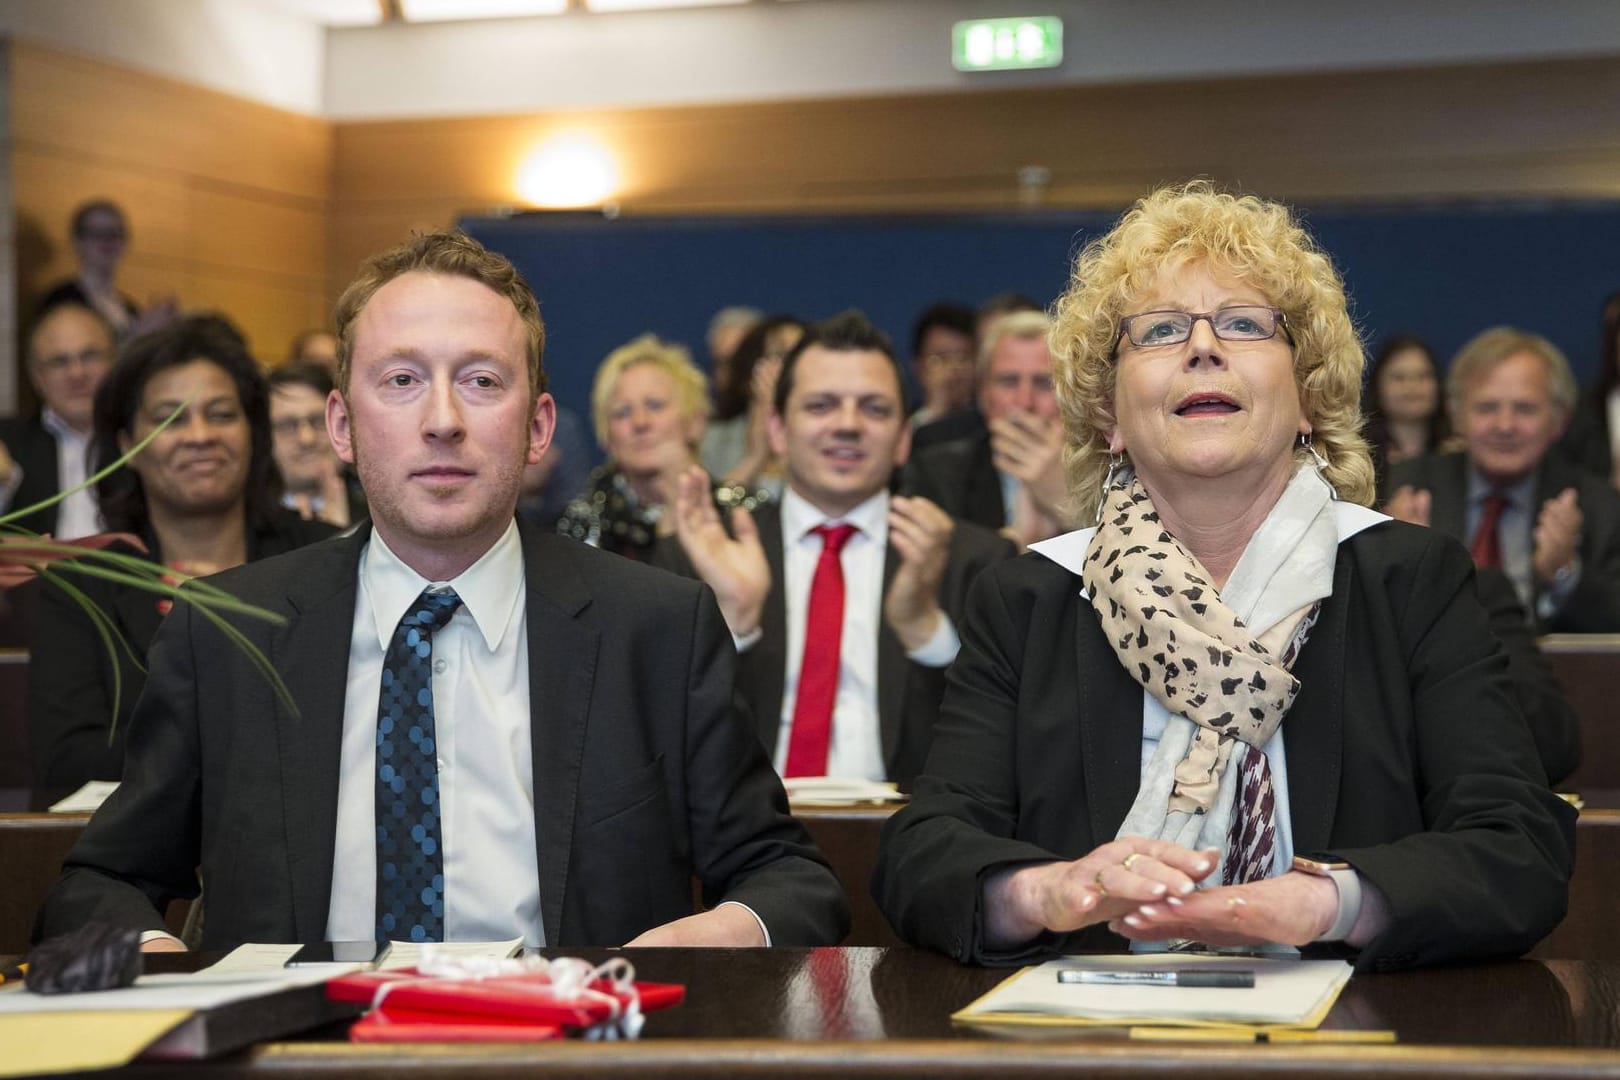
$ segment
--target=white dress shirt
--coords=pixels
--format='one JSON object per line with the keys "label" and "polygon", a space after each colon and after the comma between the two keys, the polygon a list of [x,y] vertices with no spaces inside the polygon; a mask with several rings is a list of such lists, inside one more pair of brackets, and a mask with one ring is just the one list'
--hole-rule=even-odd
{"label": "white dress shirt", "polygon": [[[90,437],[73,429],[53,410],[47,407],[41,412],[41,424],[54,438],[57,449],[58,492],[69,490],[83,483],[87,477],[87,461]],[[73,493],[57,503],[57,525],[53,534],[55,539],[68,540],[93,535],[103,531],[102,520],[93,490],[88,488]],[[24,469],[19,465],[14,468],[10,480],[0,491],[0,513],[22,508],[11,504],[23,479]]]}
{"label": "white dress shirt", "polygon": [[496,941],[521,937],[531,947],[543,945],[534,815],[525,576],[522,550],[515,522],[482,558],[450,582],[428,582],[402,562],[375,531],[361,556],[344,715],[334,868],[327,934],[328,940],[371,940],[375,925],[375,738],[383,656],[400,620],[426,587],[449,585],[464,601],[449,623],[434,635],[432,684],[440,787],[441,829],[445,884],[445,940]]}
{"label": "white dress shirt", "polygon": [[[849,523],[857,528],[841,551],[845,596],[838,679],[827,767],[830,776],[881,781],[886,779],[878,701],[878,643],[883,617],[884,567],[887,546],[888,492],[877,493],[840,518],[828,518],[789,487],[785,490],[781,504],[786,624],[786,665],[780,724],[773,763],[779,773],[785,768],[805,644],[810,588],[823,546],[822,537],[811,530],[824,524]],[[946,667],[958,653],[959,641],[950,617],[943,615],[930,641],[907,655],[912,661],[934,667]]]}

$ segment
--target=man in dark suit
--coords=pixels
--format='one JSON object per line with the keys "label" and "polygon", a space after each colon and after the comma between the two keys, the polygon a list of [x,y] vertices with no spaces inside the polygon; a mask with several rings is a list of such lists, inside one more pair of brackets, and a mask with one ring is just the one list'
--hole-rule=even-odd
{"label": "man in dark suit", "polygon": [[1023,546],[1070,528],[1064,509],[1067,489],[1061,461],[1062,429],[1053,387],[1050,355],[1047,344],[1050,322],[1042,312],[1021,311],[1004,316],[992,325],[979,355],[978,410],[987,423],[980,432],[919,448],[906,466],[902,487],[912,494],[931,500],[952,516],[991,529],[1002,530]]}
{"label": "man in dark suit", "polygon": [[830,775],[909,783],[924,762],[943,692],[945,669],[957,651],[956,625],[971,582],[983,567],[1012,554],[1011,544],[982,528],[955,522],[927,500],[889,496],[888,484],[909,449],[899,369],[885,337],[859,314],[849,313],[812,328],[785,361],[769,429],[773,448],[786,462],[786,487],[781,505],[733,515],[734,538],[721,523],[700,470],[684,477],[676,508],[676,535],[693,570],[714,587],[740,651],[737,691],[753,706],[762,741],[785,776]]}
{"label": "man in dark suit", "polygon": [[1462,452],[1427,456],[1397,465],[1390,473],[1394,492],[1386,509],[1392,516],[1445,531],[1469,546],[1478,566],[1504,571],[1540,632],[1614,632],[1620,629],[1620,496],[1602,481],[1561,458],[1554,448],[1575,403],[1576,387],[1564,355],[1547,339],[1506,326],[1485,331],[1464,346],[1448,370],[1447,387],[1454,426],[1466,444]]}
{"label": "man in dark suit", "polygon": [[[65,302],[44,311],[28,337],[27,371],[41,403],[40,413],[28,419],[0,420],[0,512],[33,505],[81,482],[86,478],[86,456],[92,429],[92,409],[95,392],[111,364],[116,348],[113,330],[101,315],[81,304]],[[92,491],[84,490],[15,523],[33,531],[68,539],[98,533],[100,520]]]}
{"label": "man in dark suit", "polygon": [[[340,386],[327,403],[327,427],[341,458],[356,466],[371,507],[372,527],[216,577],[216,584],[286,622],[234,621],[286,684],[290,709],[248,655],[185,604],[173,611],[153,647],[148,684],[130,728],[124,783],[88,827],[39,917],[43,937],[97,918],[143,930],[147,949],[167,944],[159,914],[169,900],[208,888],[203,946],[380,938],[525,941],[532,945],[831,944],[844,934],[848,910],[836,881],[796,821],[747,722],[730,709],[733,651],[710,593],[697,584],[519,527],[513,519],[524,467],[545,452],[555,418],[540,362],[543,337],[536,301],[510,263],[461,235],[437,232],[371,259],[339,302]],[[710,909],[691,915],[691,879],[696,876]]]}

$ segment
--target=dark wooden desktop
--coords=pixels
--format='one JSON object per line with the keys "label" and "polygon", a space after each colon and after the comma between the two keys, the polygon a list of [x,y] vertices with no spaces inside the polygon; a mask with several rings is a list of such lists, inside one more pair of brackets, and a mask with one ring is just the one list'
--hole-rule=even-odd
{"label": "dark wooden desktop", "polygon": [[[456,1080],[538,1074],[595,1077],[1008,1077],[1045,1076],[1246,1078],[1254,1076],[1504,1078],[1620,1077],[1620,966],[1569,961],[1531,961],[1352,979],[1322,1030],[1394,1030],[1396,1044],[1179,1042],[1132,1041],[1121,1032],[997,1035],[952,1025],[948,1016],[1003,979],[1005,972],[963,967],[937,955],[910,949],[848,948],[834,950],[624,950],[644,979],[685,983],[689,994],[683,1006],[650,1016],[640,1041],[623,1043],[359,1045],[342,1042],[341,1027],[267,1044],[216,1061],[138,1065],[120,1072],[129,1077],[183,1076],[190,1078],[292,1076],[301,1080],[361,1076]],[[841,965],[836,993],[817,994],[817,979]],[[575,950],[600,960],[604,950]]]}

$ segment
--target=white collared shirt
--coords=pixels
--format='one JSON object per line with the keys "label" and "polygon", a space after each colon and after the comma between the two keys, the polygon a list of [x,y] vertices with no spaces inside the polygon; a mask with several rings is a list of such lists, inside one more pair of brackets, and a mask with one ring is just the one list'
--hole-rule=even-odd
{"label": "white collared shirt", "polygon": [[[880,491],[840,518],[828,518],[789,487],[784,492],[781,509],[786,623],[786,654],[781,717],[773,764],[779,773],[785,768],[805,644],[810,588],[823,546],[822,537],[811,531],[822,524],[849,523],[858,529],[843,547],[840,560],[844,575],[845,595],[838,682],[826,774],[842,778],[886,779],[878,698],[878,645],[883,616],[884,566],[887,547],[888,492]],[[945,667],[954,659],[960,643],[950,618],[942,613],[940,624],[928,642],[907,657],[926,666]]]}
{"label": "white collared shirt", "polygon": [[525,576],[522,550],[515,522],[479,560],[450,582],[428,582],[403,563],[375,531],[361,556],[344,714],[334,867],[327,933],[328,940],[371,940],[375,925],[375,738],[383,656],[398,623],[425,588],[449,585],[464,601],[449,623],[434,635],[432,684],[438,760],[445,887],[445,939],[494,942],[520,937],[531,947],[543,945],[534,815]]}
{"label": "white collared shirt", "polygon": [[[87,477],[87,462],[90,439],[70,426],[53,409],[45,408],[41,415],[42,426],[53,436],[57,449],[57,463],[58,491],[67,491],[83,483]],[[57,505],[57,524],[54,534],[55,539],[66,540],[93,535],[103,531],[102,518],[92,489],[86,488],[64,498]]]}

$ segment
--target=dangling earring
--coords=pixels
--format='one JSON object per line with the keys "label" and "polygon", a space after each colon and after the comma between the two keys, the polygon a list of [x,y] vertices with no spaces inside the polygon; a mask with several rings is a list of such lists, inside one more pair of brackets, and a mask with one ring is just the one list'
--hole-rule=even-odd
{"label": "dangling earring", "polygon": [[1333,498],[1338,499],[1337,491],[1327,477],[1326,471],[1329,467],[1329,463],[1314,446],[1313,432],[1300,433],[1298,441],[1299,446],[1307,451],[1313,459],[1314,465],[1323,482],[1328,486]]}
{"label": "dangling earring", "polygon": [[1101,525],[1106,506],[1108,494],[1125,465],[1125,459],[1123,453],[1110,455],[1109,465],[1102,483],[1096,514],[1096,524]]}

